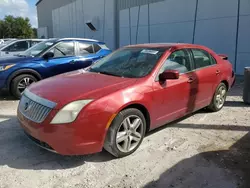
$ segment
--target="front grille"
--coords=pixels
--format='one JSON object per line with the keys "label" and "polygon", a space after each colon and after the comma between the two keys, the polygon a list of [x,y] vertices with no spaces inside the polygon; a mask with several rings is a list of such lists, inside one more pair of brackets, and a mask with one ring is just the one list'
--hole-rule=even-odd
{"label": "front grille", "polygon": [[48,115],[56,104],[52,102],[37,96],[27,90],[26,89],[20,101],[18,109],[24,116],[34,122],[39,123],[43,122]]}
{"label": "front grille", "polygon": [[55,150],[50,146],[46,143],[39,140],[33,137],[25,132],[25,133],[29,139],[35,143],[37,145],[45,149],[49,150],[53,152],[55,152]]}

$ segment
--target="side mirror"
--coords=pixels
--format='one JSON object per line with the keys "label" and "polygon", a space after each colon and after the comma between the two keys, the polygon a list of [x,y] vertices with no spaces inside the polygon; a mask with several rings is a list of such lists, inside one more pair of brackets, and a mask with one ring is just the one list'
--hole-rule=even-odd
{"label": "side mirror", "polygon": [[217,54],[224,60],[228,60],[228,56],[224,54]]}
{"label": "side mirror", "polygon": [[169,70],[165,71],[159,75],[159,81],[164,82],[167,80],[170,80],[179,79],[179,72],[175,70]]}
{"label": "side mirror", "polygon": [[52,52],[48,52],[44,54],[43,57],[43,58],[47,60],[54,57],[54,53]]}

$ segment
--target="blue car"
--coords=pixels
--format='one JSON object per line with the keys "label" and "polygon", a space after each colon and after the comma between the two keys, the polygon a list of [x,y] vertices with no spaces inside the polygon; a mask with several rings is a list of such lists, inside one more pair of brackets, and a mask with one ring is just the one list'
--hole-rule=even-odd
{"label": "blue car", "polygon": [[23,53],[16,56],[10,57],[4,57],[0,58],[0,90],[5,89],[9,90],[11,94],[15,96],[16,98],[20,98],[22,93],[25,89],[29,85],[40,80],[60,74],[88,67],[93,63],[99,59],[102,58],[111,53],[111,51],[105,44],[105,43],[94,40],[87,39],[73,38],[66,38],[62,39],[50,39],[40,43],[34,46]]}

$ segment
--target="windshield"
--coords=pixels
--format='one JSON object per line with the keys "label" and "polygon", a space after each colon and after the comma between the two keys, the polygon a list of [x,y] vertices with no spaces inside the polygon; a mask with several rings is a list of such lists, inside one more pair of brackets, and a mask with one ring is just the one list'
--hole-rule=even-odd
{"label": "windshield", "polygon": [[90,67],[89,71],[104,74],[122,77],[133,78],[138,78],[143,77],[149,74],[153,69],[166,50],[166,48],[125,48],[120,50],[119,50],[107,56],[96,63]]}
{"label": "windshield", "polygon": [[56,40],[48,40],[41,42],[35,45],[24,52],[19,54],[19,56],[33,56],[31,57],[39,56],[39,54],[43,51],[47,50],[49,48],[58,41]]}

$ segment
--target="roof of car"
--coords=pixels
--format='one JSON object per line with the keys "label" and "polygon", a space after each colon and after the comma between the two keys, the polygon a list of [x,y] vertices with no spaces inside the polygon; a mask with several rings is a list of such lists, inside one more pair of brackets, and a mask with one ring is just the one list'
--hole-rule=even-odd
{"label": "roof of car", "polygon": [[100,42],[100,41],[92,39],[82,38],[56,38],[59,40],[79,40],[91,42]]}
{"label": "roof of car", "polygon": [[100,44],[104,44],[106,43],[97,40],[84,38],[50,38],[46,40],[55,40],[59,41],[74,40],[88,42],[92,42]]}
{"label": "roof of car", "polygon": [[46,39],[35,39],[29,38],[31,39],[17,39],[13,40],[13,42],[16,41],[14,42],[19,41],[24,41],[28,40],[39,41],[44,41]]}
{"label": "roof of car", "polygon": [[140,44],[125,46],[128,47],[135,47],[150,48],[163,48],[178,47],[178,46],[185,47],[194,47],[203,48],[203,46],[194,44],[182,43],[147,43],[145,44]]}

